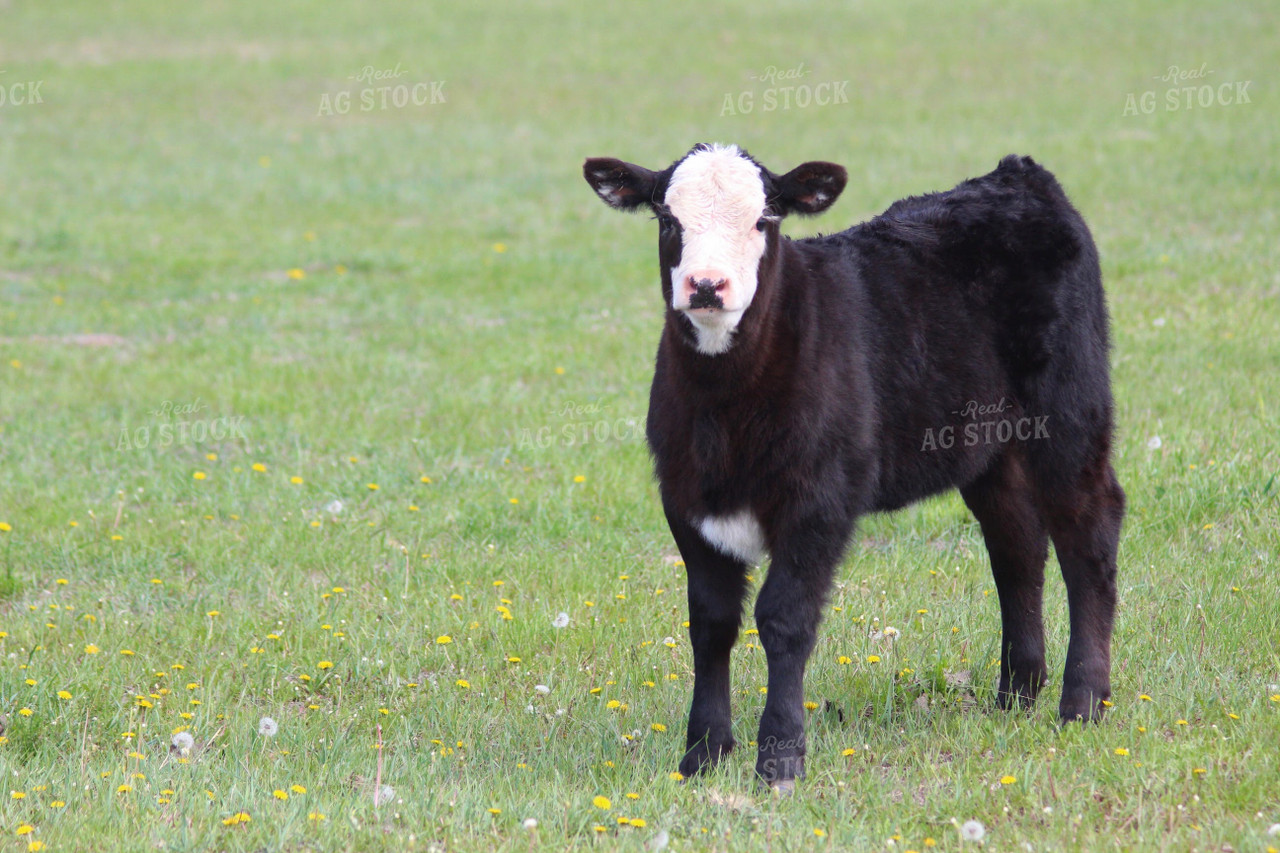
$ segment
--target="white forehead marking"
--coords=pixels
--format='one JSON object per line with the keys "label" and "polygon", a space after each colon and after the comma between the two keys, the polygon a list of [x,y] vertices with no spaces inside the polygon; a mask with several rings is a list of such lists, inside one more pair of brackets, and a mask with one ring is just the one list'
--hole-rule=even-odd
{"label": "white forehead marking", "polygon": [[664,201],[684,229],[695,234],[721,228],[740,230],[753,224],[762,214],[766,202],[762,177],[758,166],[745,158],[737,147],[714,145],[708,149],[691,154],[673,171]]}

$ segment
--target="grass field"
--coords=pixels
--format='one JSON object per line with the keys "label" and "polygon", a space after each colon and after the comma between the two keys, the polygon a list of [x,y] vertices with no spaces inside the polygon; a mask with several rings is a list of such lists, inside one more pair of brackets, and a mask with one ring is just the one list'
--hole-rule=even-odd
{"label": "grass field", "polygon": [[[0,2],[0,520],[0,850],[636,850],[977,850],[958,826],[980,820],[987,850],[1275,850],[1280,812],[1280,451],[1279,21],[1272,3],[1029,3],[1013,14],[997,4],[657,4],[643,10],[555,3],[384,4],[375,9],[298,3]],[[1000,619],[980,532],[956,495],[860,525],[809,667],[809,779],[786,801],[760,794],[746,747],[706,780],[675,781],[692,681],[680,564],[661,515],[640,430],[661,317],[653,223],[608,212],[580,178],[584,156],[615,156],[660,169],[700,140],[740,143],[777,172],[814,158],[847,165],[850,187],[824,218],[786,225],[792,236],[842,228],[908,194],[949,187],[1013,152],[1031,154],[1057,174],[1097,234],[1113,319],[1118,471],[1129,496],[1110,715],[1101,725],[1058,730],[1053,719],[1066,640],[1064,594],[1051,560],[1047,607],[1052,683],[1030,716],[993,711]],[[737,740],[751,741],[763,702],[764,656],[749,629],[735,651]],[[827,104],[789,102],[767,111],[766,89],[829,83]]]}

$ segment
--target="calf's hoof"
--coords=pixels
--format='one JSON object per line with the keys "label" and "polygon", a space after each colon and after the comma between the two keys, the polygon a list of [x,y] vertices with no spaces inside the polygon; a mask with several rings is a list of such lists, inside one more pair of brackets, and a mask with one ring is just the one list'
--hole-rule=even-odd
{"label": "calf's hoof", "polygon": [[790,797],[795,793],[796,783],[796,779],[788,779],[775,782],[768,784],[768,788],[773,795],[780,798]]}
{"label": "calf's hoof", "polygon": [[1085,690],[1064,692],[1059,707],[1059,716],[1062,723],[1082,722],[1086,723],[1100,721],[1107,708],[1106,697],[1110,692],[1097,692]]}
{"label": "calf's hoof", "polygon": [[681,761],[678,769],[680,774],[688,778],[710,770],[725,756],[731,752],[735,746],[735,742],[731,737],[726,740],[712,742],[707,739],[703,739],[689,747]]}
{"label": "calf's hoof", "polygon": [[1031,709],[1034,705],[1041,687],[1046,680],[1043,675],[1034,675],[1030,677],[1015,675],[1011,677],[1002,677],[998,688],[997,699],[997,705],[1002,710],[1010,710],[1016,708],[1027,710]]}
{"label": "calf's hoof", "polygon": [[804,778],[804,755],[791,755],[763,757],[757,760],[756,772],[761,782],[775,793],[785,795],[793,792],[796,780]]}

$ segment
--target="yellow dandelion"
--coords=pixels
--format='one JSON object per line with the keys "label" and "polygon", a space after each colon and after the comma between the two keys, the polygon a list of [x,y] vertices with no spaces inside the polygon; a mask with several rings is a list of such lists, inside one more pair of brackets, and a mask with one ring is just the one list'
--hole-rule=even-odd
{"label": "yellow dandelion", "polygon": [[57,698],[64,700],[70,700],[73,698],[70,692],[65,690],[61,690],[57,692]]}
{"label": "yellow dandelion", "polygon": [[1188,726],[1188,721],[1184,719],[1178,719],[1175,724],[1181,726]]}
{"label": "yellow dandelion", "polygon": [[305,482],[303,477],[294,475],[290,479],[290,483],[295,484],[302,484]]}
{"label": "yellow dandelion", "polygon": [[251,466],[253,471],[261,473],[267,470],[265,464],[261,463],[255,463]]}
{"label": "yellow dandelion", "polygon": [[664,724],[660,723],[653,723],[651,727],[654,732],[662,733],[666,732],[667,728]]}
{"label": "yellow dandelion", "polygon": [[852,756],[856,754],[857,750],[854,748],[847,748],[842,751],[842,756]]}
{"label": "yellow dandelion", "polygon": [[804,707],[806,710],[813,711],[818,709],[819,705],[818,703],[809,701],[804,702]]}
{"label": "yellow dandelion", "polygon": [[100,648],[93,644],[89,644],[84,647],[84,652],[87,654],[97,654],[100,652]]}
{"label": "yellow dandelion", "polygon": [[881,658],[877,655],[872,655],[868,655],[866,659],[867,663],[873,664],[881,662]]}
{"label": "yellow dandelion", "polygon": [[1123,747],[1118,747],[1114,750],[1114,754],[1118,756],[1128,756],[1130,753],[1128,749]]}
{"label": "yellow dandelion", "polygon": [[1005,785],[1011,785],[1017,781],[1016,777],[1012,775],[1006,775],[1001,777],[1000,784]]}
{"label": "yellow dandelion", "polygon": [[1140,701],[1152,702],[1153,700],[1150,695],[1144,693],[1139,696]]}
{"label": "yellow dandelion", "polygon": [[470,683],[466,680],[462,679],[458,679],[455,683],[458,688],[464,689],[468,689],[471,687]]}
{"label": "yellow dandelion", "polygon": [[671,780],[679,782],[684,780],[684,775],[678,771],[673,771],[668,775]]}
{"label": "yellow dandelion", "polygon": [[296,794],[306,794],[307,790],[303,785],[295,784],[290,787],[291,791]]}
{"label": "yellow dandelion", "polygon": [[34,827],[29,824],[23,824],[19,825],[15,833],[20,836],[29,834],[34,831]]}
{"label": "yellow dandelion", "polygon": [[847,665],[852,663],[852,659],[846,656],[841,655],[837,659],[837,663],[841,665]]}
{"label": "yellow dandelion", "polygon": [[442,635],[436,638],[436,643],[441,645],[445,645],[449,644],[453,642],[452,637],[448,635]]}
{"label": "yellow dandelion", "polygon": [[576,483],[580,483],[585,482],[586,478],[584,475],[577,475],[572,479]]}
{"label": "yellow dandelion", "polygon": [[320,822],[326,820],[326,816],[322,813],[313,811],[308,814],[308,820],[315,822]]}
{"label": "yellow dandelion", "polygon": [[204,480],[207,476],[205,472],[197,470],[198,471],[193,472],[193,479],[198,480]]}
{"label": "yellow dandelion", "polygon": [[377,491],[379,488],[379,484],[371,482],[366,484],[367,488],[371,491]]}
{"label": "yellow dandelion", "polygon": [[816,837],[821,838],[827,837],[827,833],[824,829],[820,828],[814,828],[813,833]]}
{"label": "yellow dandelion", "polygon": [[275,789],[273,792],[273,797],[278,800],[286,800],[289,798],[289,794],[285,791],[281,789]]}
{"label": "yellow dandelion", "polygon": [[317,668],[321,670],[327,670],[333,668],[334,665],[332,661],[322,660],[317,664]]}
{"label": "yellow dandelion", "polygon": [[489,813],[493,815],[501,815],[501,808],[492,807],[488,809]]}
{"label": "yellow dandelion", "polygon": [[26,797],[26,793],[22,791],[11,790],[11,799],[22,799]]}
{"label": "yellow dandelion", "polygon": [[609,810],[611,807],[611,801],[602,795],[598,795],[593,798],[592,803],[596,808],[603,810]]}

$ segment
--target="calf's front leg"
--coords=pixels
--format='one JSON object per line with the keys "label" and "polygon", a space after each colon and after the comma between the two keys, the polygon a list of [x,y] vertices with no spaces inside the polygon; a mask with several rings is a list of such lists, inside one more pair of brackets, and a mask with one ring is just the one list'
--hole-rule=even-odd
{"label": "calf's front leg", "polygon": [[685,564],[688,583],[689,629],[694,661],[694,688],[687,733],[686,752],[679,766],[679,773],[692,776],[711,768],[736,745],[732,732],[730,692],[730,653],[739,633],[747,567],[744,561],[722,553],[711,546],[690,525],[668,513],[668,521]]}
{"label": "calf's front leg", "polygon": [[822,609],[839,559],[840,542],[816,543],[828,547],[809,547],[797,555],[787,552],[775,553],[755,608],[756,623],[767,658],[768,681],[765,707],[760,722],[756,771],[760,778],[774,790],[784,793],[794,789],[794,780],[804,777],[805,738],[803,696],[804,671],[815,642]]}

